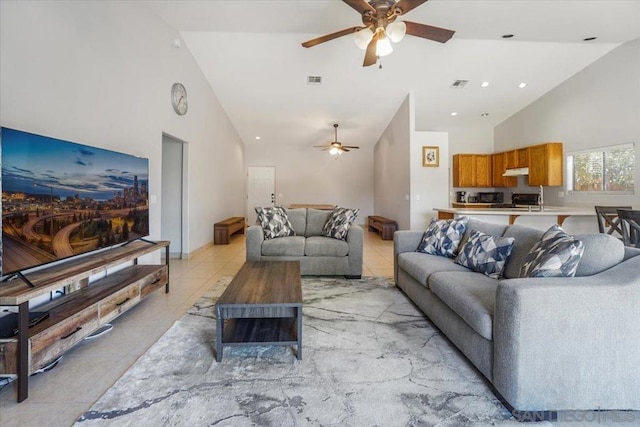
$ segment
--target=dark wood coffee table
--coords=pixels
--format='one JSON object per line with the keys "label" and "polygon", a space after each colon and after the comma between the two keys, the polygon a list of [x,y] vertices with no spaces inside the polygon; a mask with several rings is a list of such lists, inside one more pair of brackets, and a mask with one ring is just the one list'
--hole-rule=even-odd
{"label": "dark wood coffee table", "polygon": [[216,335],[216,361],[221,362],[223,354],[223,348],[228,346],[271,345],[297,346],[297,359],[302,359],[302,300],[300,266],[299,261],[250,261],[243,265],[216,303],[217,330]]}

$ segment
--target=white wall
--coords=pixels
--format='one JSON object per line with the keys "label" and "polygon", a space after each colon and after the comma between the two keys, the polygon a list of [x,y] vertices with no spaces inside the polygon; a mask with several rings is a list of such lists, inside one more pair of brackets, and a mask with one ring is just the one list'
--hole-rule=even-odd
{"label": "white wall", "polygon": [[[437,218],[437,213],[432,209],[448,207],[450,163],[448,133],[444,132],[427,132],[421,131],[412,133],[411,142],[410,164],[411,174],[411,200],[410,207],[411,215],[410,228],[415,230],[426,229],[431,218]],[[439,167],[423,167],[422,162],[422,146],[439,146]]]}
{"label": "white wall", "polygon": [[[640,39],[620,46],[561,84],[495,128],[495,151],[501,151],[548,141],[563,141],[565,153],[573,151],[631,142],[636,142],[635,195],[625,196],[568,195],[563,199],[558,197],[558,191],[566,191],[566,187],[555,187],[545,193],[545,203],[552,205],[630,205],[640,208],[640,77]],[[568,177],[565,170],[565,184]]]}
{"label": "white wall", "polygon": [[[0,7],[0,122],[3,126],[150,158],[150,195],[160,197],[161,173],[162,133],[166,132],[188,143],[189,232],[184,244],[190,252],[212,241],[212,228],[215,221],[244,212],[245,185],[243,145],[213,92],[187,49],[176,49],[172,44],[178,33],[145,9],[127,2],[3,2]],[[177,81],[184,83],[189,93],[189,113],[181,117],[175,114],[170,103],[170,87]],[[150,238],[160,238],[160,202],[150,206]]]}
{"label": "white wall", "polygon": [[406,98],[374,147],[374,160],[373,164],[374,184],[374,213],[397,221],[399,229],[411,229],[411,209],[410,196],[411,190],[410,145],[411,135],[413,128],[413,100],[410,93]]}
{"label": "white wall", "polygon": [[[364,225],[367,216],[373,214],[373,170],[372,166],[373,148],[364,146],[341,155],[337,158],[317,148],[293,145],[280,146],[252,144],[245,149],[246,166],[275,166],[276,205],[285,207],[295,203],[322,204],[332,204],[344,207],[360,209],[356,222]],[[349,145],[348,141],[344,141],[344,145]]]}

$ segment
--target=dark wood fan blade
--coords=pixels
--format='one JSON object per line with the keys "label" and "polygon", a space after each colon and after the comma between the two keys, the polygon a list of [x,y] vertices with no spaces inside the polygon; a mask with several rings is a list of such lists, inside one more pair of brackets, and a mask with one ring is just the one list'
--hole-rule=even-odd
{"label": "dark wood fan blade", "polygon": [[316,145],[312,147],[317,148],[321,148],[328,147],[332,146],[330,144],[328,145],[324,144],[326,145]]}
{"label": "dark wood fan blade", "polygon": [[406,25],[406,34],[407,34],[427,39],[443,43],[447,42],[454,35],[455,31],[437,27],[408,21],[403,21]]}
{"label": "dark wood fan blade", "polygon": [[357,26],[353,27],[322,36],[302,43],[302,46],[306,48],[312,47],[325,42],[326,42],[355,32],[365,27]]}
{"label": "dark wood fan blade", "polygon": [[426,2],[428,0],[400,0],[394,5],[394,9],[400,9],[401,13],[401,14],[405,14]]}
{"label": "dark wood fan blade", "polygon": [[363,65],[363,67],[374,65],[377,61],[376,48],[379,35],[377,31],[373,36],[367,47]]}
{"label": "dark wood fan blade", "polygon": [[345,148],[354,149],[359,149],[359,146],[349,146],[344,145],[341,147]]}
{"label": "dark wood fan blade", "polygon": [[375,12],[375,9],[364,0],[343,0],[344,4],[345,3],[357,11],[361,14],[362,14],[368,11]]}
{"label": "dark wood fan blade", "polygon": [[343,146],[342,148],[341,146],[341,151],[345,152],[349,152],[351,150],[347,149]]}

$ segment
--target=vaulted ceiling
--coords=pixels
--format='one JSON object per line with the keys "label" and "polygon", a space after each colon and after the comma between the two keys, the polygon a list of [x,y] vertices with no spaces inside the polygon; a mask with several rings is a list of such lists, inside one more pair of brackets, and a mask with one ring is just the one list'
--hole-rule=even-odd
{"label": "vaulted ceiling", "polygon": [[[484,0],[431,0],[406,14],[402,19],[456,30],[454,37],[445,44],[408,36],[394,46],[394,52],[382,59],[382,67],[362,67],[364,52],[357,47],[351,34],[308,49],[301,47],[301,42],[335,31],[361,24],[360,14],[341,1],[242,1],[146,1],[141,3],[176,29],[199,65],[245,144],[291,145],[310,146],[325,143],[333,139],[333,123],[340,123],[339,140],[352,145],[374,145],[409,92],[415,95],[416,129],[448,131],[464,128],[482,128],[495,126],[613,49],[620,44],[640,37],[640,1]],[[308,76],[322,76],[322,85],[307,85]],[[450,88],[454,80],[469,80],[464,88]],[[528,83],[524,89],[516,87],[521,82]],[[479,85],[485,81],[490,83],[485,89]],[[514,34],[511,39],[502,38],[506,34]],[[591,41],[582,41],[589,37],[598,37]]]}

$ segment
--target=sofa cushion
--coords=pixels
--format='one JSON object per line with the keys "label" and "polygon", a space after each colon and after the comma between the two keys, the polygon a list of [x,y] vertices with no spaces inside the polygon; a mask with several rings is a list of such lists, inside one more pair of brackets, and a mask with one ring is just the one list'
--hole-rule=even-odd
{"label": "sofa cushion", "polygon": [[438,255],[453,258],[456,254],[466,228],[466,224],[468,221],[468,216],[455,219],[447,220],[440,220],[432,219],[427,229],[423,235],[422,239],[416,251],[428,254]]}
{"label": "sofa cushion", "polygon": [[472,230],[469,238],[465,244],[461,247],[458,255],[454,261],[459,264],[486,275],[494,279],[501,278],[505,263],[512,250],[514,238],[496,237],[486,234],[476,230]]}
{"label": "sofa cushion", "polygon": [[290,236],[288,237],[282,237],[274,239],[266,240],[262,242],[261,251],[263,256],[304,256],[305,252],[305,236]]}
{"label": "sofa cushion", "polygon": [[495,224],[482,221],[470,217],[466,225],[465,230],[462,241],[460,243],[460,248],[464,245],[468,239],[470,233],[474,230],[496,237],[502,236],[505,231],[509,226],[504,224]]}
{"label": "sofa cushion", "polygon": [[584,244],[567,233],[558,225],[553,225],[532,248],[523,265],[520,272],[521,277],[572,277],[574,276],[584,250]]}
{"label": "sofa cushion", "polygon": [[304,236],[306,231],[307,212],[305,208],[300,208],[298,209],[286,209],[286,212],[291,225],[295,232],[295,235],[300,236]]}
{"label": "sofa cushion", "polygon": [[324,236],[342,240],[345,240],[352,222],[356,219],[359,209],[353,209],[336,207],[331,214],[328,220],[324,226],[321,235]]}
{"label": "sofa cushion", "polygon": [[430,255],[418,252],[405,252],[399,254],[397,260],[398,266],[422,285],[427,286],[427,279],[434,273],[444,271],[470,272],[467,268],[454,263],[451,258],[434,255]]}
{"label": "sofa cushion", "polygon": [[527,256],[533,247],[540,239],[544,233],[544,231],[518,225],[512,225],[506,229],[503,235],[505,237],[511,237],[515,239],[514,245],[510,256],[506,263],[503,275],[506,278],[520,278],[520,270]]}
{"label": "sofa cushion", "polygon": [[281,207],[254,207],[257,214],[257,221],[262,227],[265,239],[271,239],[279,237],[293,236],[295,233],[290,223],[285,209]]}
{"label": "sofa cushion", "polygon": [[619,239],[607,234],[600,233],[598,234],[581,234],[574,237],[584,243],[584,251],[574,276],[578,277],[594,275],[610,268],[618,264],[623,261],[625,254],[625,246]]}
{"label": "sofa cushion", "polygon": [[467,272],[439,272],[433,274],[429,279],[429,289],[436,295],[450,308],[455,312],[472,328],[485,339],[492,340],[494,308],[496,291],[499,281],[477,273]]}
{"label": "sofa cushion", "polygon": [[318,256],[322,257],[331,256],[335,257],[338,256],[348,256],[348,245],[345,241],[323,236],[312,236],[307,238],[306,237],[305,250],[305,256]]}
{"label": "sofa cushion", "polygon": [[306,225],[306,229],[304,234],[306,237],[315,236],[321,236],[322,231],[332,212],[332,211],[308,208],[307,211]]}

